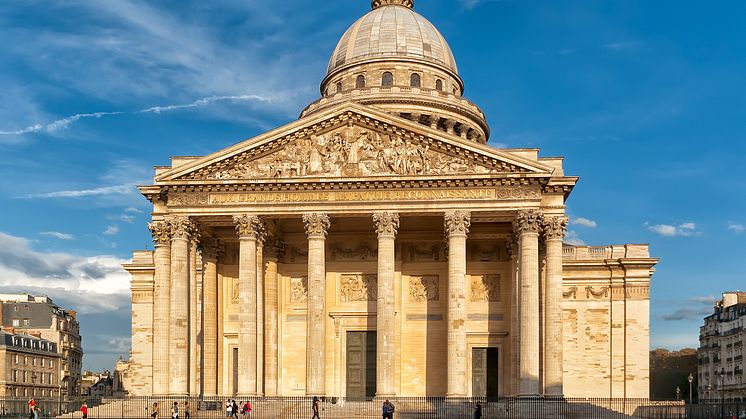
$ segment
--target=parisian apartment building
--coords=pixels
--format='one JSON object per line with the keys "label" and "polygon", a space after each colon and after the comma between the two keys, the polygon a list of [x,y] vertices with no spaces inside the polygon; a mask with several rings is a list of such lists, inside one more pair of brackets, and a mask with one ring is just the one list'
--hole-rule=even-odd
{"label": "parisian apartment building", "polygon": [[13,337],[18,336],[19,340],[30,339],[37,339],[40,346],[45,342],[52,342],[59,359],[55,364],[54,376],[58,393],[63,396],[74,396],[80,394],[82,362],[83,352],[79,324],[76,311],[63,309],[54,303],[51,298],[44,296],[34,296],[27,294],[0,294],[0,303],[2,307],[0,313],[3,330]]}
{"label": "parisian apartment building", "polygon": [[60,371],[61,355],[58,350],[58,344],[40,337],[38,333],[31,334],[13,333],[11,329],[0,331],[0,365],[3,369],[0,375],[0,397],[47,398],[54,398],[60,395],[61,389]]}
{"label": "parisian apartment building", "polygon": [[746,400],[746,381],[744,375],[743,351],[746,344],[746,332],[743,327],[746,322],[746,292],[724,292],[722,298],[715,304],[713,313],[704,318],[704,325],[700,327],[700,346],[698,350],[698,366],[699,382],[698,393],[700,399],[738,401]]}

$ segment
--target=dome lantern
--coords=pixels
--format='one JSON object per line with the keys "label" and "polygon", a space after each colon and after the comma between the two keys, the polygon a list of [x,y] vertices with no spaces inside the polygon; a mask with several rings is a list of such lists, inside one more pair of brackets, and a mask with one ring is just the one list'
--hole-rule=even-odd
{"label": "dome lantern", "polygon": [[372,0],[371,4],[372,10],[386,5],[398,5],[410,8],[410,10],[413,6],[414,0]]}

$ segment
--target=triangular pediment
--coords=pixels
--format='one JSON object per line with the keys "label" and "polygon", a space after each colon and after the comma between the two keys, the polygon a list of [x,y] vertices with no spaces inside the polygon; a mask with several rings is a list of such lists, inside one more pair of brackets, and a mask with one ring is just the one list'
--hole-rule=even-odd
{"label": "triangular pediment", "polygon": [[207,156],[192,160],[157,175],[155,181],[159,183],[178,181],[227,181],[275,179],[400,177],[508,174],[529,174],[549,176],[553,169],[546,165],[442,132],[368,106],[348,102],[321,113],[315,114]]}

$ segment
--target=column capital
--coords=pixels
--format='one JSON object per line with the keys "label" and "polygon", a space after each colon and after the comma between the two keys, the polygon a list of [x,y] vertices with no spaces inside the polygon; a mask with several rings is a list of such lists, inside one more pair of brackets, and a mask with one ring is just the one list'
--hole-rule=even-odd
{"label": "column capital", "polygon": [[519,254],[519,249],[518,247],[519,243],[518,239],[515,234],[510,234],[506,240],[506,248],[509,258],[517,258]]}
{"label": "column capital", "polygon": [[528,210],[519,210],[514,221],[514,231],[518,236],[529,233],[539,233],[541,225],[542,213],[538,210],[530,209]]}
{"label": "column capital", "polygon": [[265,251],[264,256],[269,259],[275,260],[275,261],[280,259],[284,256],[285,248],[285,244],[283,240],[276,236],[272,234],[268,239],[265,245]]}
{"label": "column capital", "polygon": [[567,229],[568,223],[568,217],[564,216],[544,216],[542,224],[542,230],[547,240],[562,240],[564,237]]}
{"label": "column capital", "polygon": [[326,213],[305,213],[302,217],[308,238],[325,238],[328,233],[328,230],[330,226],[330,219]]}
{"label": "column capital", "polygon": [[264,232],[264,227],[263,223],[259,217],[255,215],[246,214],[234,215],[233,220],[238,235],[240,239],[251,239],[258,240],[260,236],[263,236]]}
{"label": "column capital", "polygon": [[377,233],[379,237],[392,237],[396,236],[400,223],[399,214],[395,212],[382,211],[382,212],[373,212],[373,220]]}
{"label": "column capital", "polygon": [[186,216],[170,216],[166,218],[166,220],[170,227],[172,235],[172,239],[180,238],[181,239],[187,239],[194,234],[195,227],[190,217]]}
{"label": "column capital", "polygon": [[202,250],[203,260],[217,261],[220,252],[221,244],[218,240],[210,236],[206,236],[201,239]]}
{"label": "column capital", "polygon": [[148,229],[151,231],[152,239],[156,246],[169,244],[172,236],[171,231],[171,227],[167,222],[163,221],[156,221],[148,223]]}
{"label": "column capital", "polygon": [[444,215],[444,227],[447,238],[448,237],[459,235],[467,236],[470,226],[470,211],[455,210],[457,211],[447,211]]}

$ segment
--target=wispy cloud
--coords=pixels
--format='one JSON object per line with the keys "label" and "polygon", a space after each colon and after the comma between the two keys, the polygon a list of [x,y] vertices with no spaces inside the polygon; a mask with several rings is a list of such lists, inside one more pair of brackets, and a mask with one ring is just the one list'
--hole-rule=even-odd
{"label": "wispy cloud", "polygon": [[71,234],[54,231],[45,231],[47,232],[42,232],[39,234],[54,237],[61,240],[73,240],[75,236]]}
{"label": "wispy cloud", "polygon": [[597,222],[583,217],[580,217],[576,218],[572,218],[570,222],[571,225],[577,225],[589,228],[596,228],[597,226]]}
{"label": "wispy cloud", "polygon": [[76,190],[66,190],[35,194],[29,194],[15,198],[26,199],[35,199],[58,198],[75,198],[102,195],[106,195],[127,194],[132,193],[134,189],[134,185],[130,184],[126,184],[122,185],[106,186],[97,188]]}
{"label": "wispy cloud", "polygon": [[645,45],[645,41],[619,41],[605,44],[604,47],[608,49],[616,51],[634,49]]}
{"label": "wispy cloud", "polygon": [[681,306],[662,316],[661,319],[665,321],[690,321],[701,320],[706,316],[712,313],[712,308],[717,298],[710,295],[708,296],[699,296],[693,297],[684,302]]}
{"label": "wispy cloud", "polygon": [[103,233],[105,235],[114,235],[118,234],[119,230],[119,227],[115,225],[110,225],[108,226],[107,226]]}
{"label": "wispy cloud", "polygon": [[727,229],[727,230],[732,231],[737,234],[739,234],[743,233],[746,229],[743,224],[735,223],[729,223]]}
{"label": "wispy cloud", "polygon": [[60,130],[69,128],[74,123],[82,119],[89,118],[100,118],[106,116],[142,114],[147,113],[160,114],[166,112],[194,108],[204,107],[217,102],[230,101],[252,101],[267,102],[272,99],[256,95],[232,95],[230,96],[211,96],[199,99],[189,103],[183,104],[175,104],[151,107],[131,112],[122,111],[85,113],[77,114],[53,121],[47,124],[42,124],[38,123],[19,130],[9,131],[0,131],[0,135],[20,135],[41,132],[53,133]]}
{"label": "wispy cloud", "polygon": [[669,237],[686,237],[700,234],[700,232],[696,230],[696,224],[692,222],[688,222],[677,225],[661,224],[651,225],[646,222],[647,229],[662,236]]}
{"label": "wispy cloud", "polygon": [[565,236],[564,242],[568,244],[573,245],[581,246],[587,244],[582,240],[577,232],[572,230],[568,230]]}

